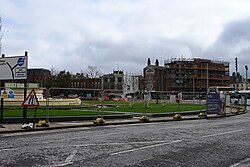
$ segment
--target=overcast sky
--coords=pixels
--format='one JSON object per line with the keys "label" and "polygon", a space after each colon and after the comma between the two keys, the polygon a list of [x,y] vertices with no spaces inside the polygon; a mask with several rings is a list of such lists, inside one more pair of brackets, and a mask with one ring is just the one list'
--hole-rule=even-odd
{"label": "overcast sky", "polygon": [[58,70],[65,70],[75,73],[80,71],[86,69],[88,65],[96,66],[104,73],[110,73],[115,69],[123,70],[127,73],[137,73],[141,74],[144,67],[146,66],[147,58],[151,58],[152,63],[155,63],[155,59],[159,59],[161,65],[163,65],[163,61],[172,58],[207,58],[215,60],[230,62],[231,69],[230,74],[235,70],[234,60],[238,56],[239,65],[239,69],[245,76],[244,65],[250,65],[250,0],[0,0],[0,14],[2,18],[2,52],[7,56],[24,54],[26,49],[29,53],[29,67],[40,67],[49,69],[53,67]]}

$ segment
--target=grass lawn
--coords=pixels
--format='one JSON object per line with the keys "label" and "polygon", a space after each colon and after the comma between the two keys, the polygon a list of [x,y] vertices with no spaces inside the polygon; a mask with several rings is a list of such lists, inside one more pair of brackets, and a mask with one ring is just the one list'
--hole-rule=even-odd
{"label": "grass lawn", "polygon": [[[150,113],[157,113],[176,112],[181,112],[197,110],[201,110],[205,109],[205,105],[201,104],[193,104],[179,103],[181,104],[173,103],[165,103],[164,107],[162,103],[157,104],[152,102],[150,103],[149,104],[147,108],[146,109],[143,102],[139,102],[131,103],[131,108],[130,105],[128,102],[110,102],[105,101],[98,104],[113,104],[119,106],[117,107],[102,108],[103,111],[113,111],[126,112],[145,113],[143,112]],[[94,102],[90,102],[89,105],[92,104],[94,104]]]}
{"label": "grass lawn", "polygon": [[[92,112],[87,111],[73,110],[52,109],[50,109],[49,112],[49,116],[84,116],[101,115],[106,115],[111,113],[100,112],[96,111],[97,112],[90,111]],[[3,117],[22,117],[23,115],[23,111],[20,107],[20,109],[4,109]],[[37,117],[42,116],[46,116],[46,110],[44,109],[37,109]],[[28,108],[27,112],[27,116],[30,117],[34,117],[35,109],[33,108]]]}
{"label": "grass lawn", "polygon": [[[60,106],[60,108],[56,108],[54,107],[49,109],[49,116],[82,116],[101,115],[114,114],[109,112],[104,112],[107,111],[125,112],[144,113],[158,113],[177,112],[181,112],[197,110],[201,110],[205,109],[205,105],[199,104],[191,104],[179,103],[181,104],[173,103],[165,103],[164,107],[162,103],[157,104],[154,102],[149,103],[148,107],[146,108],[145,109],[144,102],[139,102],[131,103],[131,108],[129,102],[123,102],[105,101],[101,102],[97,101],[84,101],[81,108],[75,108],[71,105],[72,109],[68,107],[64,107]],[[4,110],[4,117],[22,117],[23,114],[22,107],[5,107]],[[46,111],[45,107],[41,107],[37,109],[37,117],[46,115]],[[110,104],[116,106],[114,107],[110,107],[106,108],[104,107],[100,108],[102,109],[93,107],[93,106],[97,104],[100,104],[105,105]],[[35,109],[31,107],[27,109],[27,113],[28,117],[33,117],[34,115]]]}

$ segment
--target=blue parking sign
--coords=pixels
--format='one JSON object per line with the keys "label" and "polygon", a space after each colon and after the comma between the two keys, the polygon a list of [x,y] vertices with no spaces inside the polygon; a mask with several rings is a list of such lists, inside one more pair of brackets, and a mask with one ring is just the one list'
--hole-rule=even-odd
{"label": "blue parking sign", "polygon": [[8,98],[14,98],[14,91],[11,89],[9,89],[8,92]]}

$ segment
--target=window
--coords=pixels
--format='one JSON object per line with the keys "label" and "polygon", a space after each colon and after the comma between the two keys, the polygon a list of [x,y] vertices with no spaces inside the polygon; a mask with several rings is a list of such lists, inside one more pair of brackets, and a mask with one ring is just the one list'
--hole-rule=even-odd
{"label": "window", "polygon": [[122,82],[122,77],[118,77],[118,82]]}

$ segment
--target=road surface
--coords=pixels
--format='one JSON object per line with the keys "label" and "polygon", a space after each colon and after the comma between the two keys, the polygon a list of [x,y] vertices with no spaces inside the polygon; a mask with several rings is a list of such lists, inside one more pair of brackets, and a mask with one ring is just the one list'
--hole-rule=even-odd
{"label": "road surface", "polygon": [[0,166],[8,166],[12,167],[17,166],[47,166],[51,167],[62,166],[79,166],[94,167],[98,166],[105,167],[159,167],[165,166],[174,167],[241,167],[250,166],[250,113],[247,114],[224,118],[186,121],[148,123],[128,125],[109,126],[87,127],[71,129],[31,132],[27,132],[15,134],[8,134],[0,135]]}

